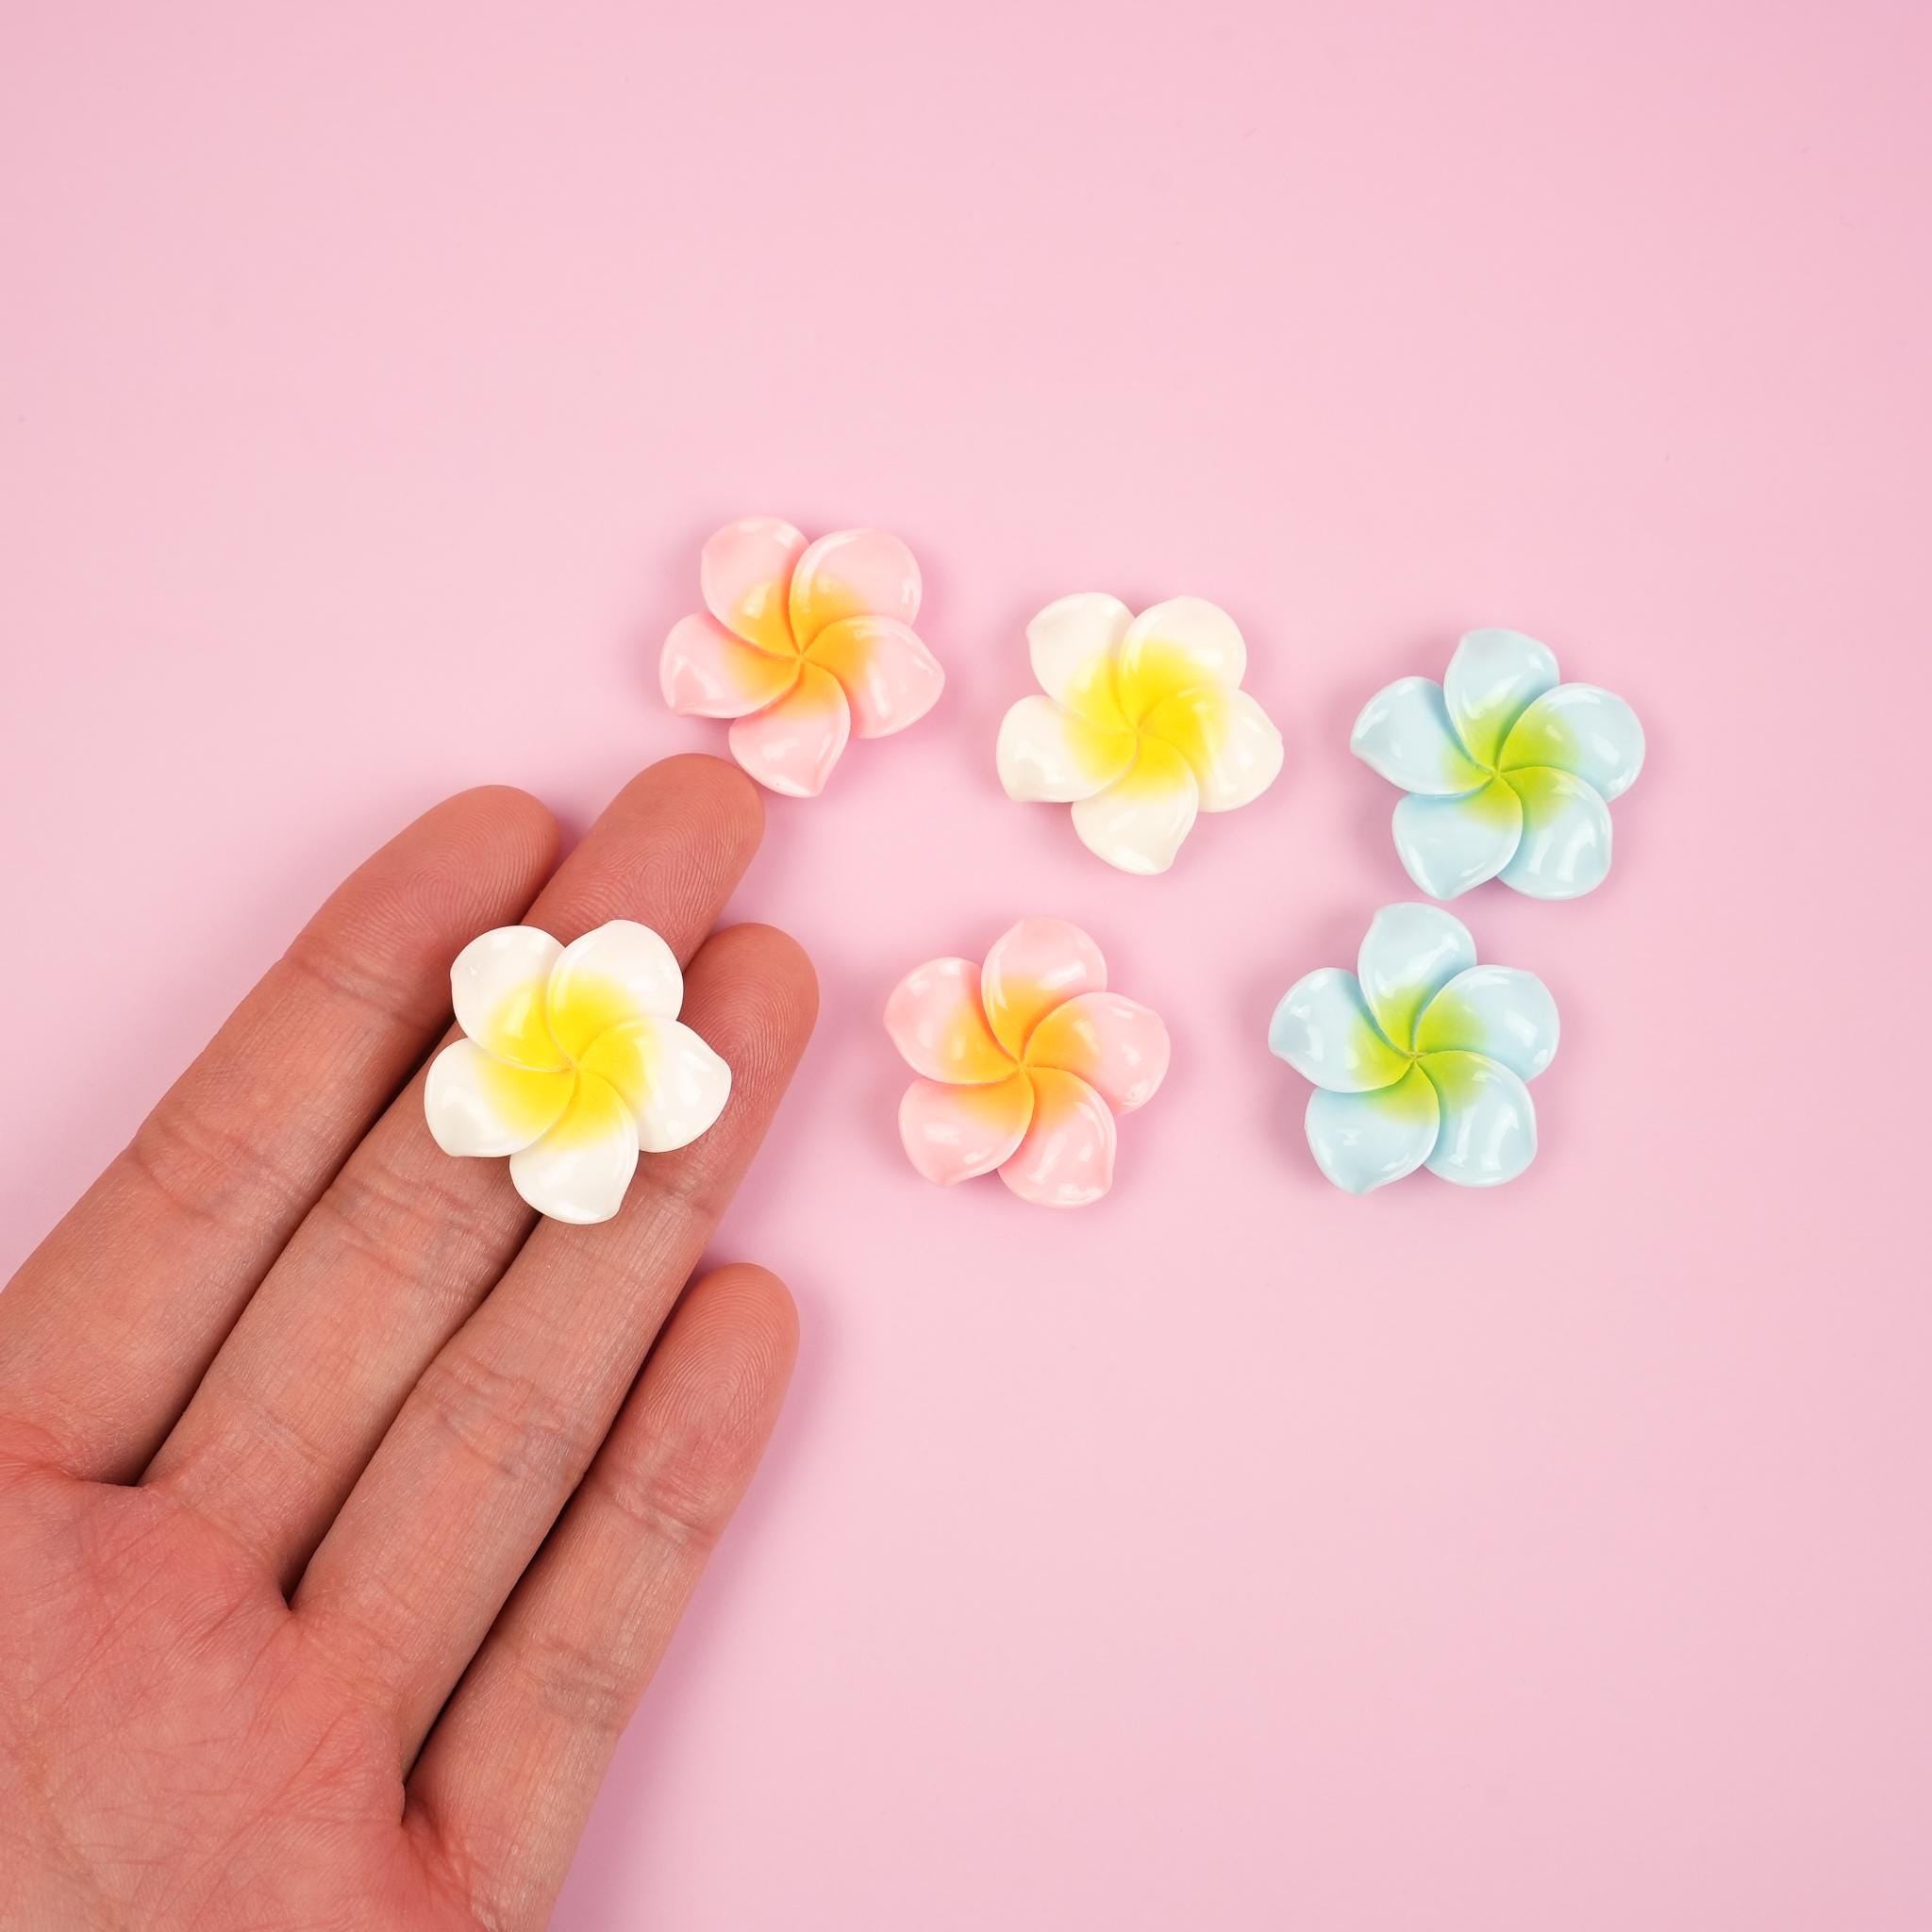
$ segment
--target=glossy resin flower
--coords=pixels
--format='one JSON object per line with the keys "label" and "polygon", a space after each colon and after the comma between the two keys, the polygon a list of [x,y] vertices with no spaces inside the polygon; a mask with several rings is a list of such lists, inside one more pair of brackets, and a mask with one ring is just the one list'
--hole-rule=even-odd
{"label": "glossy resin flower", "polygon": [[1535,1112],[1526,1084],[1550,1065],[1558,1041],[1556,1004],[1541,980],[1525,971],[1479,965],[1468,928],[1440,907],[1404,902],[1376,913],[1360,949],[1357,973],[1324,967],[1301,978],[1281,1000],[1270,1025],[1269,1047],[1317,1086],[1305,1116],[1308,1143],[1324,1175],[1350,1193],[1364,1193],[1422,1167],[1462,1186],[1491,1186],[1512,1179],[1527,1167],[1537,1151]]}
{"label": "glossy resin flower", "polygon": [[1441,685],[1421,677],[1403,678],[1372,697],[1356,723],[1350,744],[1355,754],[1409,794],[1395,807],[1393,831],[1398,856],[1418,887],[1448,900],[1494,876],[1531,897],[1566,900],[1592,890],[1607,875],[1612,852],[1608,804],[1636,779],[1644,758],[1644,734],[1625,701],[1594,686],[1559,683],[1557,659],[1545,645],[1514,630],[1486,629],[1461,638]]}
{"label": "glossy resin flower", "polygon": [[900,1109],[901,1138],[914,1167],[926,1178],[947,1185],[996,1170],[1014,1193],[1043,1206],[1073,1207],[1097,1200],[1111,1184],[1116,1144],[1115,1116],[1145,1104],[1165,1077],[1170,1051],[1167,1031],[1155,1012],[1107,990],[1106,963],[1091,938],[1066,921],[1039,917],[1021,920],[993,945],[982,966],[961,958],[938,958],[912,971],[891,994],[884,1018],[888,1032],[919,1078],[905,1091]]}
{"label": "glossy resin flower", "polygon": [[527,1204],[558,1221],[594,1224],[616,1214],[641,1154],[680,1148],[712,1126],[725,1105],[732,1081],[728,1065],[678,1017],[683,996],[682,974],[666,941],[644,924],[616,920],[563,946],[548,933],[526,925],[493,929],[465,946],[451,969],[455,1016],[466,1038],[446,1046],[431,1065],[425,1091],[426,1119],[439,1147],[455,1156],[508,1158],[513,1185]]}
{"label": "glossy resin flower", "polygon": [[1089,591],[1061,598],[1039,613],[1026,630],[1032,666],[1045,694],[1020,699],[1007,714],[998,736],[997,763],[1003,788],[1017,801],[1072,803],[1074,830],[1091,852],[1125,872],[1146,874],[1167,871],[1200,811],[1221,812],[1250,803],[1271,785],[1284,762],[1281,736],[1259,705],[1241,689],[1247,658],[1241,633],[1224,611],[1202,599],[1183,596],[1154,606],[1137,618],[1114,596]]}
{"label": "glossy resin flower", "polygon": [[660,662],[660,683],[667,705],[680,713],[730,719],[729,750],[745,771],[771,790],[796,797],[819,793],[853,733],[875,738],[903,730],[929,711],[944,685],[942,669],[911,627],[921,601],[921,573],[901,541],[875,530],[842,531],[810,541],[781,519],[750,518],[726,525],[705,543],[700,561],[701,592],[708,611],[681,619],[667,638]]}

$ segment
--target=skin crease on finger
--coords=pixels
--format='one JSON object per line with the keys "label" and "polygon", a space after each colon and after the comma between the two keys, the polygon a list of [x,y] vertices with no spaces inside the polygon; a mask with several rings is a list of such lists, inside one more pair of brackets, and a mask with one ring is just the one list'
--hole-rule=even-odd
{"label": "skin crease on finger", "polygon": [[[269,1567],[210,1515],[156,1488],[92,1481],[58,1467],[61,1438],[17,1400],[0,1404],[0,1926],[523,1927],[542,1924],[623,1716],[643,1688],[710,1546],[756,1465],[790,1374],[794,1322],[784,1289],[761,1270],[729,1269],[689,1289],[616,1416],[608,1440],[499,1621],[411,1775],[379,1661],[314,1636]],[[739,1129],[754,1144],[803,1048],[815,1003],[808,969],[792,947],[768,956],[793,994],[743,989],[758,1068]],[[27,1326],[8,1324],[10,1291],[0,1295],[0,1387]],[[58,1358],[58,1324],[36,1315],[29,1334],[39,1360]],[[605,916],[624,916],[626,891],[618,867]],[[139,1229],[117,1226],[120,1255],[140,1252]],[[70,1297],[76,1324],[88,1321],[85,1282]],[[425,1012],[423,1052],[443,1022]]]}

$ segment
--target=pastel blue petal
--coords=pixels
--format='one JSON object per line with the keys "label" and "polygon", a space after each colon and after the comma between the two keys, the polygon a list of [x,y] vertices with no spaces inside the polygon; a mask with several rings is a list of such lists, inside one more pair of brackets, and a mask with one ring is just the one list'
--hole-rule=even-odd
{"label": "pastel blue petal", "polygon": [[1341,968],[1323,968],[1304,976],[1282,997],[1269,1029],[1269,1048],[1319,1087],[1346,1094],[1388,1087],[1402,1078],[1409,1064],[1376,1029],[1355,975]]}
{"label": "pastel blue petal", "polygon": [[1522,633],[1499,628],[1468,632],[1458,643],[1444,678],[1446,708],[1466,751],[1478,764],[1493,768],[1506,734],[1531,702],[1558,683],[1557,661],[1546,646]]}
{"label": "pastel blue petal", "polygon": [[1557,767],[1587,781],[1608,802],[1626,791],[1641,770],[1646,747],[1642,728],[1629,704],[1611,692],[1585,684],[1563,684],[1535,700],[1516,722],[1504,741],[1500,762],[1504,771],[1527,766]]}
{"label": "pastel blue petal", "polygon": [[1501,874],[1505,883],[1530,896],[1551,900],[1574,898],[1594,889],[1607,874],[1611,858],[1611,819],[1603,796],[1587,781],[1553,768],[1532,767],[1510,772],[1507,782],[1522,801],[1523,825],[1520,841]]}
{"label": "pastel blue petal", "polygon": [[1522,829],[1522,803],[1508,783],[1495,778],[1479,791],[1458,797],[1437,798],[1412,793],[1397,803],[1391,821],[1395,846],[1406,871],[1422,890],[1440,899],[1451,899],[1501,873],[1516,851]]}
{"label": "pastel blue petal", "polygon": [[1399,1083],[1378,1091],[1355,1094],[1320,1091],[1311,1096],[1304,1123],[1309,1146],[1322,1172],[1335,1185],[1353,1194],[1361,1194],[1410,1174],[1426,1160],[1439,1137],[1440,1106],[1434,1087],[1419,1067],[1411,1066]]}
{"label": "pastel blue petal", "polygon": [[1517,1074],[1499,1062],[1471,1052],[1432,1054],[1417,1064],[1435,1087],[1441,1106],[1441,1127],[1426,1164],[1435,1174],[1461,1186],[1489,1187],[1510,1181],[1525,1170],[1535,1157],[1537,1140],[1534,1108],[1528,1090]]}
{"label": "pastel blue petal", "polygon": [[1541,1074],[1556,1056],[1559,1030],[1556,1002],[1541,980],[1527,971],[1499,966],[1473,966],[1448,981],[1423,1010],[1414,1038],[1415,1050],[1425,1055],[1448,1051],[1476,1052],[1507,1067],[1526,1082]]}
{"label": "pastel blue petal", "polygon": [[1451,725],[1442,688],[1432,680],[1412,676],[1392,683],[1371,698],[1357,718],[1350,741],[1351,751],[1380,774],[1407,791],[1435,795],[1461,794],[1481,788],[1489,774],[1467,757]]}
{"label": "pastel blue petal", "polygon": [[1413,1042],[1417,1019],[1443,987],[1477,962],[1474,939],[1459,920],[1441,908],[1410,901],[1384,907],[1374,915],[1358,953],[1357,971],[1361,991],[1384,1036],[1396,1047],[1407,1052]]}

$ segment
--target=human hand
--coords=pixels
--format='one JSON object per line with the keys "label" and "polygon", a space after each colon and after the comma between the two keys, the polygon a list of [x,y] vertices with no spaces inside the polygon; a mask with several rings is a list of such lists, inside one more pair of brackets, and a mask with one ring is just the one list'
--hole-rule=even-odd
{"label": "human hand", "polygon": [[[751,1266],[685,1283],[759,1141],[813,1024],[816,982],[800,948],[774,929],[745,925],[706,936],[758,844],[762,813],[755,787],[719,760],[682,757],[650,768],[623,791],[553,877],[556,827],[535,800],[506,789],[461,793],[408,827],[340,889],[0,1297],[0,1924],[9,1927],[525,1927],[543,1924],[609,1755],[773,1427],[795,1348],[795,1313],[781,1284]],[[451,1160],[433,1145],[423,1115],[423,1065],[449,1019],[449,962],[477,932],[527,920],[566,940],[616,916],[656,926],[688,967],[686,1018],[732,1065],[733,1092],[718,1125],[686,1149],[645,1160],[618,1218],[596,1227],[535,1222],[499,1162]]]}

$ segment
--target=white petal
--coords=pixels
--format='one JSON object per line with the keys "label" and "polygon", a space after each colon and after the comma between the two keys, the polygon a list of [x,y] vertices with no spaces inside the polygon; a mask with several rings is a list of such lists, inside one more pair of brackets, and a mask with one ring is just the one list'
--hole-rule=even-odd
{"label": "white petal", "polygon": [[1084,592],[1062,597],[1040,611],[1026,627],[1032,668],[1044,691],[1062,705],[1103,723],[1119,723],[1119,711],[1112,686],[1116,650],[1133,619],[1122,601],[1105,593]]}
{"label": "white petal", "polygon": [[533,1144],[510,1156],[509,1170],[516,1190],[528,1205],[553,1219],[574,1224],[608,1221],[618,1212],[640,1157],[637,1127],[630,1110],[607,1080],[579,1076],[572,1104],[558,1124]]}
{"label": "white petal", "polygon": [[1554,767],[1586,780],[1608,801],[1625,791],[1641,770],[1646,746],[1641,726],[1628,703],[1614,694],[1588,684],[1564,684],[1536,699],[1517,721],[1503,744],[1501,761],[1504,770],[1527,766]]}
{"label": "white petal", "polygon": [[1304,976],[1288,991],[1275,1009],[1269,1030],[1269,1049],[1319,1087],[1336,1092],[1361,1092],[1389,1087],[1402,1078],[1408,1063],[1374,1025],[1356,975],[1341,968],[1322,968]]}
{"label": "white petal", "polygon": [[1451,724],[1441,686],[1429,679],[1411,675],[1389,686],[1370,699],[1356,722],[1350,740],[1350,750],[1381,775],[1408,791],[1435,795],[1462,794],[1482,787],[1488,774],[1466,755]]}
{"label": "white petal", "polygon": [[1399,1082],[1379,1090],[1357,1093],[1317,1091],[1310,1099],[1304,1123],[1309,1146],[1324,1174],[1343,1191],[1359,1195],[1410,1174],[1428,1158],[1439,1132],[1439,1108],[1435,1091],[1419,1067],[1410,1067]]}
{"label": "white petal", "polygon": [[689,1144],[714,1124],[727,1102],[731,1086],[730,1067],[696,1032],[676,1020],[644,1019],[608,1030],[588,1050],[581,1062],[582,1072],[606,1079],[628,1107],[636,1122],[640,1147],[645,1153],[662,1153]]}
{"label": "white petal", "polygon": [[1427,798],[1416,791],[1395,803],[1395,851],[1410,879],[1437,899],[1453,899],[1493,877],[1507,864],[1523,833],[1523,808],[1514,792],[1499,778],[1493,778],[1479,791],[1469,791],[1459,798]]}
{"label": "white petal", "polygon": [[1191,770],[1180,754],[1153,739],[1141,739],[1134,766],[1123,778],[1091,798],[1075,802],[1071,809],[1074,827],[1082,841],[1101,858],[1127,873],[1151,875],[1167,870],[1194,822],[1199,807],[1198,787]]}
{"label": "white petal", "polygon": [[1181,596],[1157,604],[1135,618],[1121,643],[1118,673],[1123,702],[1131,716],[1138,715],[1126,691],[1129,685],[1146,682],[1151,696],[1205,683],[1232,689],[1241,683],[1246,666],[1245,641],[1232,618],[1219,607],[1200,597]]}
{"label": "white petal", "polygon": [[1526,1081],[1539,1075],[1555,1058],[1560,1028],[1556,1004],[1545,984],[1532,973],[1502,966],[1474,966],[1447,982],[1424,1009],[1415,1035],[1415,1050],[1424,1054],[1455,1050],[1475,1052],[1503,1064]]}
{"label": "white petal", "polygon": [[1607,874],[1611,861],[1611,819],[1603,796],[1584,780],[1551,768],[1534,767],[1510,772],[1508,782],[1520,796],[1523,823],[1520,843],[1501,874],[1504,883],[1532,897],[1554,900],[1574,898],[1593,890]]}
{"label": "white petal", "polygon": [[1407,902],[1384,907],[1374,916],[1358,953],[1357,973],[1366,1003],[1387,1039],[1404,1052],[1412,1046],[1417,1017],[1442,987],[1477,961],[1473,938],[1461,922],[1439,907]]}
{"label": "white petal", "polygon": [[531,1144],[558,1121],[572,1097],[575,1077],[570,1071],[541,1071],[510,1065],[491,1056],[466,1038],[450,1043],[432,1061],[425,1088],[425,1114],[434,1141],[445,1154],[468,1157],[505,1157]]}
{"label": "white petal", "polygon": [[449,989],[458,1025],[488,1054],[520,1067],[561,1067],[564,1062],[544,1019],[544,995],[552,968],[564,951],[558,941],[533,925],[502,925],[469,941],[449,970]]}
{"label": "white petal", "polygon": [[1506,734],[1531,701],[1557,684],[1557,661],[1546,646],[1522,633],[1500,629],[1483,629],[1465,634],[1452,658],[1444,681],[1447,708],[1465,750],[1477,763],[1493,768]]}
{"label": "white petal", "polygon": [[551,1032],[565,1052],[578,1058],[606,1030],[642,1017],[675,1018],[682,1004],[682,975],[675,955],[658,932],[637,922],[617,919],[594,929],[566,946],[552,972],[548,993],[548,1015]]}
{"label": "white petal", "polygon": [[1433,1054],[1419,1063],[1436,1089],[1441,1110],[1441,1128],[1427,1163],[1432,1173],[1459,1185],[1482,1187],[1501,1184],[1518,1176],[1533,1160],[1537,1142],[1533,1103],[1524,1082],[1507,1067],[1475,1053]]}
{"label": "white petal", "polygon": [[1071,802],[1090,797],[1122,776],[1132,763],[1137,744],[1133,734],[1124,726],[1098,724],[1042,694],[1021,699],[1008,712],[999,732],[995,758],[1002,786],[1009,797],[1025,802]]}
{"label": "white petal", "polygon": [[1278,777],[1285,758],[1282,736],[1257,700],[1244,691],[1218,685],[1203,685],[1171,695],[1151,708],[1142,721],[1141,731],[1162,739],[1188,758],[1200,788],[1200,809],[1211,812],[1232,810],[1254,801]]}

